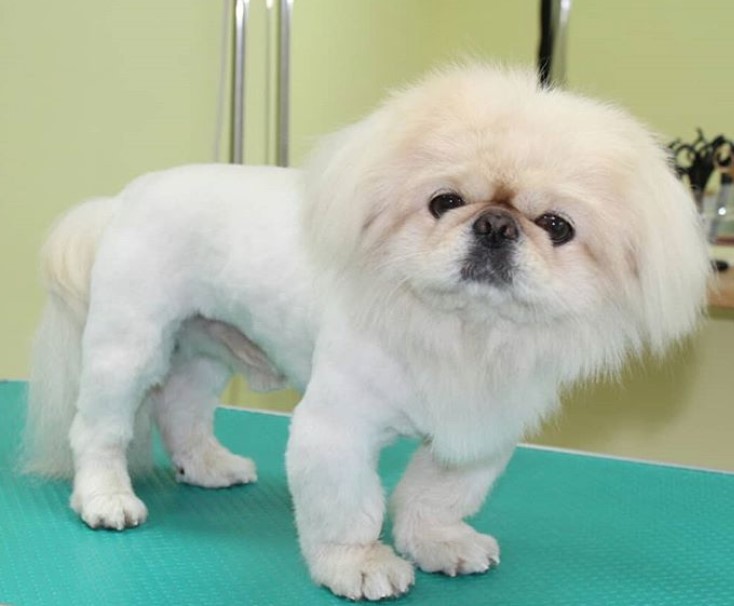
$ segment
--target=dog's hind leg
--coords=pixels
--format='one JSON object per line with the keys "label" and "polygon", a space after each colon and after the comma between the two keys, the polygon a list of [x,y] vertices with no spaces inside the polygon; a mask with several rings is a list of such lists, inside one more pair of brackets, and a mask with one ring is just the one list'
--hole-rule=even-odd
{"label": "dog's hind leg", "polygon": [[89,526],[118,529],[143,523],[147,516],[146,506],[134,495],[127,467],[127,453],[133,436],[136,412],[151,389],[165,377],[169,367],[174,335],[177,327],[170,314],[164,315],[140,308],[135,315],[130,315],[124,307],[102,306],[103,312],[91,305],[83,341],[82,365],[77,410],[69,436],[74,458],[75,474],[71,506]]}
{"label": "dog's hind leg", "polygon": [[228,365],[212,357],[203,355],[191,357],[180,351],[173,359],[173,365],[165,384],[155,398],[154,414],[163,439],[175,468],[177,481],[210,488],[224,487],[256,481],[255,464],[249,459],[233,454],[218,441],[213,432],[214,413],[221,393],[232,373]]}

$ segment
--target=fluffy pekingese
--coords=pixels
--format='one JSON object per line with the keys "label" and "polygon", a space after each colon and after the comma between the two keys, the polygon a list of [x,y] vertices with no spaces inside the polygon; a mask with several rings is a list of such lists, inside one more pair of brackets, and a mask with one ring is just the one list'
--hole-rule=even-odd
{"label": "fluffy pekingese", "polygon": [[[567,92],[540,89],[533,73],[473,66],[447,69],[393,95],[370,116],[326,139],[306,170],[215,165],[176,168],[138,178],[115,197],[95,199],[73,209],[54,227],[42,254],[49,296],[35,345],[27,436],[28,468],[51,476],[74,472],[72,506],[89,526],[119,529],[143,523],[148,512],[131,488],[129,469],[144,466],[148,417],[157,422],[180,481],[211,488],[256,480],[255,464],[224,449],[212,433],[212,419],[218,396],[233,372],[242,372],[254,388],[270,389],[289,384],[305,393],[293,416],[286,459],[301,548],[315,581],[346,597],[376,599],[403,594],[414,581],[414,566],[451,575],[483,572],[500,561],[497,541],[472,529],[463,519],[477,510],[520,439],[558,408],[557,393],[575,381],[617,371],[630,353],[661,352],[692,330],[704,305],[708,263],[704,239],[690,196],[670,171],[665,153],[648,131],[623,111]],[[379,541],[386,502],[376,470],[378,450],[398,435],[417,436],[423,441],[392,498],[396,552]]]}

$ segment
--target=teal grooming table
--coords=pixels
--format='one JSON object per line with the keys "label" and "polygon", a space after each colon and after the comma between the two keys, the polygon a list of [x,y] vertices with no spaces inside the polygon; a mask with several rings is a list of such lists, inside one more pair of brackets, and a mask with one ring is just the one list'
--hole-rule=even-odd
{"label": "teal grooming table", "polygon": [[[347,603],[311,583],[298,551],[283,463],[288,417],[226,409],[217,411],[217,434],[235,452],[254,457],[260,470],[258,484],[211,491],[177,484],[159,447],[155,475],[137,485],[137,492],[148,505],[150,516],[146,525],[122,533],[88,530],[68,508],[69,484],[18,476],[13,470],[13,456],[21,430],[26,384],[0,381],[0,603],[18,606],[305,605]],[[485,508],[474,518],[476,528],[495,534],[502,546],[502,565],[486,574],[455,579],[418,572],[416,586],[399,603],[443,606],[482,604],[497,606],[734,606],[734,475],[630,462],[520,447]],[[381,460],[381,472],[387,489],[395,485],[414,445],[404,442],[387,449]]]}

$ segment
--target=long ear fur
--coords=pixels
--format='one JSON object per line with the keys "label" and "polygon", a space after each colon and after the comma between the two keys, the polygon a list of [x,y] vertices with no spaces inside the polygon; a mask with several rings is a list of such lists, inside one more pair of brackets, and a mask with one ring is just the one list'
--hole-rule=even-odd
{"label": "long ear fur", "polygon": [[651,165],[637,202],[645,214],[644,239],[637,249],[639,277],[642,291],[640,299],[641,324],[647,335],[649,347],[653,353],[660,354],[693,330],[705,309],[707,284],[712,273],[701,219],[698,215],[690,194],[666,165],[662,157],[655,165]]}
{"label": "long ear fur", "polygon": [[324,267],[338,268],[348,265],[357,249],[361,231],[366,220],[365,211],[370,207],[361,200],[370,189],[375,166],[384,147],[372,145],[383,129],[378,112],[365,119],[325,138],[312,155],[306,170],[306,201],[303,218],[306,237],[311,251],[315,256],[317,263],[323,262]]}

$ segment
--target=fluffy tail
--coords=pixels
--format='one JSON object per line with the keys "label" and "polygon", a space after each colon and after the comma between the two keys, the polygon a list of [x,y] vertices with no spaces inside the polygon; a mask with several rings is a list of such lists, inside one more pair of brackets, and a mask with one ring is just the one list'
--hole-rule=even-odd
{"label": "fluffy tail", "polygon": [[68,442],[68,433],[73,419],[78,391],[81,356],[81,340],[88,307],[90,276],[100,238],[116,212],[119,203],[113,198],[98,198],[74,208],[61,218],[52,230],[41,252],[42,273],[48,297],[35,338],[32,355],[27,417],[22,456],[22,464],[25,471],[53,477],[65,477],[71,475],[73,468],[71,452]]}

